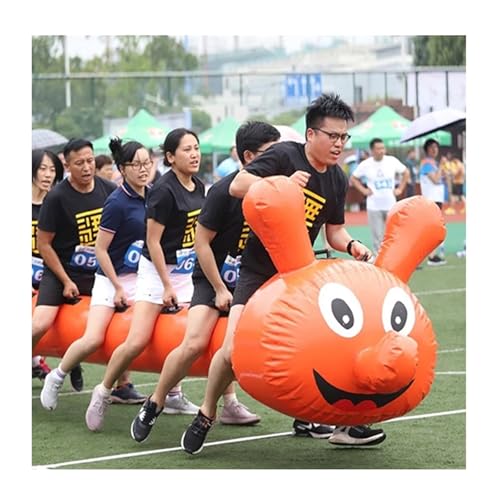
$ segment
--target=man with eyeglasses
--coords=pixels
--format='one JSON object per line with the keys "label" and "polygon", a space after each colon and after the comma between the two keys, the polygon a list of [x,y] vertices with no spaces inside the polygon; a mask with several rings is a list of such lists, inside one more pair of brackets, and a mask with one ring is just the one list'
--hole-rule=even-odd
{"label": "man with eyeglasses", "polygon": [[[394,156],[386,155],[384,142],[378,138],[373,138],[370,142],[371,157],[364,160],[355,168],[350,179],[352,185],[366,197],[367,214],[373,242],[374,254],[378,254],[385,230],[387,215],[396,202],[398,197],[404,192],[410,173],[408,168]],[[402,175],[402,179],[396,188],[396,174]],[[366,186],[360,181],[363,176],[366,180]]]}
{"label": "man with eyeglasses", "polygon": [[[305,196],[305,221],[312,245],[321,228],[325,223],[327,242],[336,250],[349,253],[357,260],[368,260],[371,256],[370,250],[360,242],[353,239],[345,229],[344,206],[348,183],[347,177],[337,163],[348,139],[347,122],[353,120],[352,109],[335,94],[323,94],[308,106],[306,114],[306,144],[289,141],[275,144],[252,161],[250,165],[239,172],[229,186],[229,193],[238,198],[243,198],[252,184],[267,176],[280,175],[288,176],[302,188]],[[218,400],[222,394],[221,390],[234,379],[231,361],[233,336],[244,306],[255,291],[265,282],[275,274],[276,270],[269,255],[256,235],[251,231],[241,258],[240,276],[233,294],[226,333],[223,345],[212,358],[204,400],[197,415],[181,438],[181,446],[187,453],[194,454],[201,452],[207,434],[215,419]],[[380,429],[372,429],[367,426],[343,427],[334,428],[328,441],[333,444],[360,446],[377,444],[385,440],[385,433]]]}

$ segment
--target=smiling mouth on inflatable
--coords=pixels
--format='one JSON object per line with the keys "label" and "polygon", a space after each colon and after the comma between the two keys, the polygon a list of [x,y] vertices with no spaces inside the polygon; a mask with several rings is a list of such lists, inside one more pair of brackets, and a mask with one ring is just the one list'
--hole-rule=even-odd
{"label": "smiling mouth on inflatable", "polygon": [[413,382],[412,381],[406,386],[396,392],[385,394],[358,394],[345,391],[337,388],[329,383],[315,370],[313,370],[314,377],[318,388],[324,399],[330,404],[344,411],[354,411],[375,409],[386,405],[397,398],[407,390]]}

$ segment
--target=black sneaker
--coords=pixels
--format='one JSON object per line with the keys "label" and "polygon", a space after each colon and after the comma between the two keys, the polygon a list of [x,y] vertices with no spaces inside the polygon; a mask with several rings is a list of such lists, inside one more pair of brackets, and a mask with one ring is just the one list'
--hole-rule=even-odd
{"label": "black sneaker", "polygon": [[157,418],[161,413],[162,407],[158,409],[157,404],[148,397],[142,406],[138,414],[132,422],[130,429],[131,435],[134,440],[138,442],[142,442],[146,440],[150,433],[155,423]]}
{"label": "black sneaker", "polygon": [[437,255],[430,257],[427,260],[427,264],[430,266],[438,266],[446,264],[448,262],[443,258],[442,258]]}
{"label": "black sneaker", "polygon": [[308,437],[321,439],[328,438],[332,435],[333,427],[326,425],[307,422],[298,420],[294,420],[293,425],[294,435],[302,437]]}
{"label": "black sneaker", "polygon": [[74,390],[78,392],[81,392],[83,388],[84,384],[83,376],[82,374],[83,370],[80,364],[78,364],[71,370],[70,374],[70,378],[71,384]]}
{"label": "black sneaker", "polygon": [[144,403],[146,399],[145,395],[139,393],[135,388],[132,383],[128,383],[118,387],[112,390],[110,397],[112,403],[117,404],[140,404]]}
{"label": "black sneaker", "polygon": [[197,415],[181,437],[181,446],[183,450],[191,454],[196,454],[201,452],[207,434],[215,421],[206,416],[199,410]]}
{"label": "black sneaker", "polygon": [[364,425],[359,425],[357,426],[344,426],[336,427],[328,441],[332,444],[338,445],[357,446],[370,446],[378,444],[385,440],[386,436],[382,429],[372,429],[368,426]]}

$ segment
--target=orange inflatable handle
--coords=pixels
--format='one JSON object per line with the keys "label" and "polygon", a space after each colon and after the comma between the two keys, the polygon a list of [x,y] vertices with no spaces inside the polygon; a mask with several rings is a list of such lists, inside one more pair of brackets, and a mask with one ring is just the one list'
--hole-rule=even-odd
{"label": "orange inflatable handle", "polygon": [[[181,343],[185,332],[187,319],[187,306],[183,306],[179,312],[159,315],[150,341],[144,350],[132,363],[129,368],[133,370],[147,372],[160,372],[166,357],[171,351]],[[70,345],[83,335],[87,320],[90,298],[85,296],[75,305],[66,304],[61,307],[53,325],[38,343],[34,351],[34,355],[62,357]],[[88,357],[85,361],[100,364],[107,364],[115,348],[123,342],[127,336],[133,313],[133,305],[124,312],[114,314],[106,333],[104,342],[98,350]],[[206,351],[191,367],[188,375],[195,376],[207,376],[211,358],[220,347],[224,337],[227,321],[227,317],[221,317],[217,323]],[[36,295],[32,299],[33,310],[36,303]]]}

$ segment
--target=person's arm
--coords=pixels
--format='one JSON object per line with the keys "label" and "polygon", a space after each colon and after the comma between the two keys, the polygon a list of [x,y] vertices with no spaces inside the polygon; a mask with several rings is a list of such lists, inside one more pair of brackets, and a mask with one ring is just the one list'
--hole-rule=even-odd
{"label": "person's arm", "polygon": [[372,256],[372,251],[362,243],[352,238],[347,231],[344,224],[339,225],[331,224],[326,224],[325,227],[327,241],[331,247],[338,251],[348,253],[348,246],[351,241],[350,254],[357,260],[369,260]]}
{"label": "person's arm", "polygon": [[237,174],[231,183],[229,187],[229,194],[237,198],[243,198],[246,194],[251,185],[262,178],[250,173],[243,169]]}
{"label": "person's arm", "polygon": [[177,297],[175,292],[168,277],[168,272],[164,254],[161,245],[161,238],[165,229],[165,226],[151,218],[147,218],[146,237],[146,241],[150,256],[164,288],[163,301],[166,306],[173,306],[177,304]]}
{"label": "person's arm", "polygon": [[196,228],[194,248],[202,270],[216,293],[215,303],[216,307],[224,311],[228,310],[232,300],[232,295],[229,291],[220,274],[213,251],[210,245],[217,234],[217,232],[209,229],[204,226],[198,221]]}
{"label": "person's arm", "polygon": [[115,233],[99,229],[96,240],[95,247],[96,258],[103,272],[113,285],[115,289],[114,303],[118,306],[127,304],[126,296],[117,275],[108,252],[108,249],[114,237]]}
{"label": "person's arm", "polygon": [[351,185],[365,196],[369,196],[373,194],[372,190],[368,187],[364,186],[359,178],[353,175],[351,175],[350,179]]}
{"label": "person's arm", "polygon": [[400,196],[404,191],[408,182],[410,174],[409,170],[406,166],[405,169],[402,174],[402,178],[401,179],[398,187],[394,189],[394,193],[396,197]]}
{"label": "person's arm", "polygon": [[37,247],[41,255],[44,262],[44,266],[48,267],[56,276],[60,280],[63,285],[63,296],[67,298],[72,298],[78,296],[80,293],[76,284],[74,283],[66,272],[57,254],[52,246],[52,242],[55,236],[55,232],[48,232],[38,228],[37,235]]}

